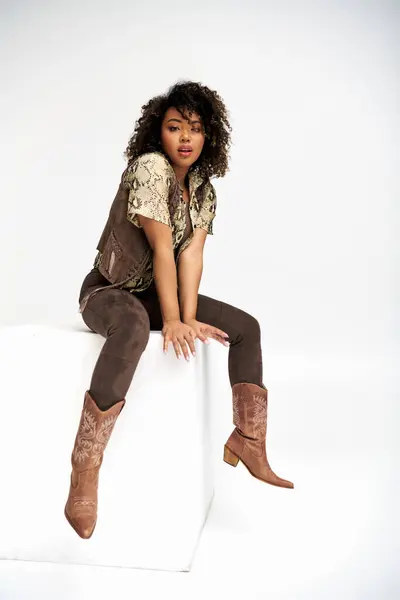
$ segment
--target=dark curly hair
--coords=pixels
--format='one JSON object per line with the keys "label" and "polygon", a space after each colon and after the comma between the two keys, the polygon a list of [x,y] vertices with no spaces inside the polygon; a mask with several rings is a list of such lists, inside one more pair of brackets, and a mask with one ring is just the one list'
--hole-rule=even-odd
{"label": "dark curly hair", "polygon": [[189,170],[196,170],[203,178],[222,177],[229,171],[228,165],[229,151],[231,140],[230,133],[232,129],[228,120],[228,112],[221,98],[217,92],[197,82],[187,81],[180,81],[169,88],[166,94],[154,97],[146,104],[142,106],[142,116],[136,121],[134,130],[124,154],[129,164],[140,155],[146,152],[158,151],[166,155],[162,148],[160,138],[161,126],[165,113],[169,107],[175,107],[181,114],[195,112],[202,118],[205,132],[205,141],[200,157],[191,166]]}

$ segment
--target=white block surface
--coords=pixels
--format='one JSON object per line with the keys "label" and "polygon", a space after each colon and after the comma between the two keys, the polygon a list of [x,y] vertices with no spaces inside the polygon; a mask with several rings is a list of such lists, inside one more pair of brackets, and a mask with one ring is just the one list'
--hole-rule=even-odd
{"label": "white block surface", "polygon": [[171,345],[167,356],[163,355],[161,332],[151,332],[147,347],[140,360],[126,399],[126,404],[117,421],[104,455],[104,461],[100,471],[98,523],[91,539],[82,540],[67,522],[63,513],[68,494],[71,468],[70,458],[83,404],[85,390],[89,388],[92,372],[105,338],[93,333],[83,325],[53,327],[38,325],[0,327],[0,356],[2,393],[0,450],[2,481],[0,500],[0,558],[183,571],[190,570],[196,547],[211,504],[214,492],[214,478],[212,470],[207,357],[208,347],[196,340],[196,356],[189,364],[183,359],[177,360]]}

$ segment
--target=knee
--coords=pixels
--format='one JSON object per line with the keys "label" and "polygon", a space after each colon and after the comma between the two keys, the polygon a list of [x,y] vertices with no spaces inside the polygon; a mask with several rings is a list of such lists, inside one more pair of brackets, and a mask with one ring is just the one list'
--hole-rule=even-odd
{"label": "knee", "polygon": [[243,335],[249,336],[258,339],[261,334],[261,330],[259,321],[252,315],[248,313],[244,313],[243,320],[243,327],[242,331]]}
{"label": "knee", "polygon": [[134,314],[128,314],[124,320],[123,327],[126,337],[130,341],[146,346],[149,339],[150,331],[150,323],[148,313],[144,309],[139,312],[136,311]]}
{"label": "knee", "polygon": [[118,332],[119,342],[126,348],[136,348],[139,346],[143,349],[146,347],[149,339],[150,331],[150,323],[148,314],[145,309],[140,310],[133,310],[125,313],[117,322],[114,333]]}
{"label": "knee", "polygon": [[[261,334],[260,325],[257,319],[252,315],[240,309],[235,309],[234,316],[231,322],[233,327],[234,323],[234,329],[232,326],[231,343],[234,343],[244,339],[254,341],[260,340]],[[229,333],[230,329],[225,326],[225,330]]]}

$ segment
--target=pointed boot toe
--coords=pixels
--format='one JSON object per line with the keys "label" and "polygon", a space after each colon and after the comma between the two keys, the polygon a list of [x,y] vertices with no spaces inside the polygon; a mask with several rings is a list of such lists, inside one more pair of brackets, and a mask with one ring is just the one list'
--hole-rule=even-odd
{"label": "pointed boot toe", "polygon": [[73,518],[71,518],[66,508],[65,511],[65,515],[68,521],[71,526],[81,538],[85,539],[89,539],[92,535],[94,531],[96,525],[96,521],[93,517],[87,516],[76,516]]}
{"label": "pointed boot toe", "polygon": [[285,488],[292,489],[294,488],[294,484],[291,482],[282,478],[281,478],[275,474],[272,475],[274,475],[268,483],[272,483],[271,484],[276,486]]}
{"label": "pointed boot toe", "polygon": [[294,485],[293,482],[287,481],[289,480],[282,479],[281,482],[282,487],[285,487],[289,489],[294,489]]}
{"label": "pointed boot toe", "polygon": [[74,528],[80,537],[85,539],[89,539],[93,533],[97,522],[92,520],[94,519],[90,519],[82,517],[79,517],[74,520]]}

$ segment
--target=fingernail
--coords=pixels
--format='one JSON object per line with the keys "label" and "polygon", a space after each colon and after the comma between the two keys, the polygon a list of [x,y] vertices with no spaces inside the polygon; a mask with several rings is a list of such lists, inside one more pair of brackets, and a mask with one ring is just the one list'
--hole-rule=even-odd
{"label": "fingernail", "polygon": [[188,363],[189,361],[190,363],[190,357],[188,356],[189,357],[185,357]]}
{"label": "fingernail", "polygon": [[191,354],[194,356],[196,356],[196,353],[194,352]]}
{"label": "fingernail", "polygon": [[178,359],[182,358],[181,357],[181,355],[178,355]]}

